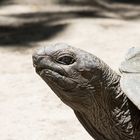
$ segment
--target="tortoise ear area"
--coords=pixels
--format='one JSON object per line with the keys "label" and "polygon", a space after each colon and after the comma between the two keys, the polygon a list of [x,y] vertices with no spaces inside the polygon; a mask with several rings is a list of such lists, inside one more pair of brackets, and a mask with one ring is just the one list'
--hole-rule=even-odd
{"label": "tortoise ear area", "polygon": [[100,69],[94,69],[92,70],[80,71],[81,76],[86,79],[91,81],[92,80],[96,81],[95,80],[97,81],[101,78],[102,72]]}
{"label": "tortoise ear area", "polygon": [[91,79],[93,77],[93,73],[90,71],[81,71],[82,78],[83,77],[86,79]]}

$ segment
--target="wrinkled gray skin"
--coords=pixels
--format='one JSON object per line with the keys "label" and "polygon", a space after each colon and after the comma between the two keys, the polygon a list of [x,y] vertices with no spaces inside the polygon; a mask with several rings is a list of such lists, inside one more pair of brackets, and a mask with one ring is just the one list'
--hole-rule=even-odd
{"label": "wrinkled gray skin", "polygon": [[37,72],[41,77],[51,88],[58,97],[66,104],[73,109],[77,117],[81,123],[92,137],[96,140],[140,140],[140,112],[126,96],[123,92],[120,87],[120,77],[105,64],[105,63],[95,56],[82,50],[71,47],[65,44],[55,44],[57,45],[48,46],[40,49],[36,51],[33,55],[33,62]]}

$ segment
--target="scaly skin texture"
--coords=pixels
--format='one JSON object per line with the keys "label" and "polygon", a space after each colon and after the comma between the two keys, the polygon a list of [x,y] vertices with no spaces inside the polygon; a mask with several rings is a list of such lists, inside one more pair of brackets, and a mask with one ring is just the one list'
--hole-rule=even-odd
{"label": "scaly skin texture", "polygon": [[120,76],[118,75],[105,64],[105,63],[95,56],[82,50],[71,47],[65,44],[57,44],[53,46],[48,46],[38,50],[33,54],[33,60],[36,71],[62,101],[66,104],[73,109],[77,117],[81,123],[92,137],[96,140],[140,140],[140,112],[134,105],[126,96],[123,92],[120,87]]}

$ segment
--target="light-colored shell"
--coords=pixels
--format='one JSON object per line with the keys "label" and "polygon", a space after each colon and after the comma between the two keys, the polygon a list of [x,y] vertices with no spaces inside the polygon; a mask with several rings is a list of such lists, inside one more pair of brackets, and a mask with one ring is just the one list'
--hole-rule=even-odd
{"label": "light-colored shell", "polygon": [[120,80],[121,87],[124,92],[131,101],[140,109],[140,47],[138,48],[139,47],[134,47],[130,49],[127,54],[126,57],[125,61],[121,63],[120,70],[122,74],[121,77],[121,82]]}

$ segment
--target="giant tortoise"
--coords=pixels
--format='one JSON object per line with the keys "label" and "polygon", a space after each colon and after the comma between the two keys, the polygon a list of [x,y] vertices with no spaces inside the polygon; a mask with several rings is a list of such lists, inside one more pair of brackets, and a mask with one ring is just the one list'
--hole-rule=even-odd
{"label": "giant tortoise", "polygon": [[57,44],[53,45],[50,45],[37,50],[33,55],[33,61],[36,71],[41,77],[50,87],[59,98],[67,105],[72,108],[76,116],[81,123],[91,136],[96,140],[140,140],[140,75],[140,48],[134,48],[130,49],[127,55],[125,61],[121,65],[120,70],[122,74],[120,76],[110,68],[110,67],[97,57],[85,51],[70,46],[66,44]]}

